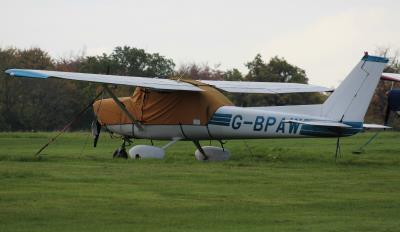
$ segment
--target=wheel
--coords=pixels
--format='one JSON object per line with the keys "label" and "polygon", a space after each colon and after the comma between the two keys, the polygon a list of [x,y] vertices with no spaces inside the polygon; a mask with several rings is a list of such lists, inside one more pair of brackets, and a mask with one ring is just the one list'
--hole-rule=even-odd
{"label": "wheel", "polygon": [[117,149],[113,154],[113,158],[122,158],[127,159],[128,157],[128,155],[125,149],[121,147]]}

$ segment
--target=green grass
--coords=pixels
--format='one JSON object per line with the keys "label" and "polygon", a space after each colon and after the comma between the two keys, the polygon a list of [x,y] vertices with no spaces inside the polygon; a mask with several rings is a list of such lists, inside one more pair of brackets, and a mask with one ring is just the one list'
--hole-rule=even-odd
{"label": "green grass", "polygon": [[[47,149],[40,160],[34,159],[33,154],[55,133],[0,133],[0,231],[215,231],[400,231],[400,133],[384,132],[360,156],[350,153],[373,135],[369,133],[342,139],[342,156],[338,163],[334,162],[335,139],[247,140],[251,153],[242,141],[230,141],[225,145],[234,154],[228,162],[199,162],[194,159],[194,146],[187,142],[179,142],[169,149],[165,160],[112,160],[112,153],[121,141],[109,139],[104,133],[97,148],[93,149],[87,133],[66,133]],[[147,140],[136,143],[149,144]],[[156,142],[160,146],[166,142]]]}

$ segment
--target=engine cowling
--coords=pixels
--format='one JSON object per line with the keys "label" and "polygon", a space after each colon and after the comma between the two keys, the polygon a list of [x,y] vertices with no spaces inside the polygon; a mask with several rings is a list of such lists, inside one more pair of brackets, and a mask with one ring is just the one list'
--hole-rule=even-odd
{"label": "engine cowling", "polygon": [[197,149],[195,152],[195,156],[197,160],[201,160],[201,161],[205,160],[214,161],[224,161],[229,159],[230,155],[230,154],[229,150],[220,148],[220,147],[207,146],[203,146],[202,148],[204,152],[205,152],[208,158],[208,159]]}
{"label": "engine cowling", "polygon": [[128,153],[129,153],[130,158],[135,159],[163,159],[165,155],[165,151],[162,149],[158,147],[147,145],[136,145],[130,149]]}

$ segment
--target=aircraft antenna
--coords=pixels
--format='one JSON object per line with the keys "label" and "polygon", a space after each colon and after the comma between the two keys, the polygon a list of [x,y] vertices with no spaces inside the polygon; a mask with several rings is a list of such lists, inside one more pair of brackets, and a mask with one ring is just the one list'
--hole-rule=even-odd
{"label": "aircraft antenna", "polygon": [[178,82],[180,82],[183,77],[187,74],[188,74],[188,71],[189,67],[185,67],[183,71],[183,73],[181,73],[177,79]]}

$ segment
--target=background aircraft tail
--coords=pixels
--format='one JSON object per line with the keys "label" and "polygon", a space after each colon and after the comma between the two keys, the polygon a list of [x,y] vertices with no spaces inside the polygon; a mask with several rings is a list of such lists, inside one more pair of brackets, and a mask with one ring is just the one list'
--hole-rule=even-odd
{"label": "background aircraft tail", "polygon": [[322,106],[322,114],[323,116],[336,121],[347,122],[364,122],[364,117],[367,111],[375,90],[378,84],[384,68],[389,59],[375,56],[369,56],[367,53],[357,65],[339,86],[324,103]]}

